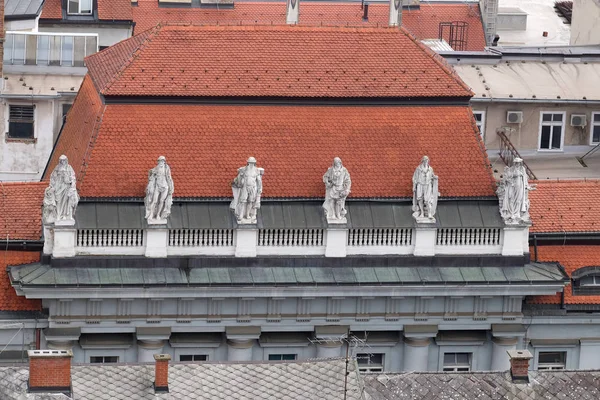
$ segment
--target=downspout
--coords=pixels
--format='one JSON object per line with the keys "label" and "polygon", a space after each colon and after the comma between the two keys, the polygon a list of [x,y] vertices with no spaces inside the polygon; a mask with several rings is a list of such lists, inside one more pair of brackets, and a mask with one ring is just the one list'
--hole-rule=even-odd
{"label": "downspout", "polygon": [[537,240],[537,236],[538,235],[534,234],[534,261],[537,262],[538,262],[538,253]]}

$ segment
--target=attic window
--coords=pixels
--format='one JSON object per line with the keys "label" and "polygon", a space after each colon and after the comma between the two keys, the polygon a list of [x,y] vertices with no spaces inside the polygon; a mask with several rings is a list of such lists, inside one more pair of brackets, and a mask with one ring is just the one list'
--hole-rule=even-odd
{"label": "attic window", "polygon": [[9,105],[9,121],[8,138],[13,139],[34,139],[34,106],[14,105]]}
{"label": "attic window", "polygon": [[88,15],[92,14],[92,0],[68,0],[68,6],[67,13],[71,15],[71,14],[80,15]]}
{"label": "attic window", "polygon": [[596,295],[600,294],[600,267],[585,267],[580,269],[579,269],[572,274],[573,282],[573,294],[578,295]]}

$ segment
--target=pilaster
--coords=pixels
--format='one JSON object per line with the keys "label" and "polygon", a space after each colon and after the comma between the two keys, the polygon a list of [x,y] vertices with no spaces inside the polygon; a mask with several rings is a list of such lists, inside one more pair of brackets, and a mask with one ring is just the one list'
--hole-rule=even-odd
{"label": "pilaster", "polygon": [[235,257],[256,257],[257,253],[258,233],[258,228],[256,224],[239,224],[235,230]]}
{"label": "pilaster", "polygon": [[[55,222],[54,227],[54,239],[52,247],[52,256],[57,258],[74,257],[76,254],[75,248],[76,244],[76,235],[75,220],[60,220]],[[46,248],[46,243],[43,247]]]}
{"label": "pilaster", "polygon": [[437,230],[435,223],[416,223],[416,226],[414,230],[415,233],[414,244],[415,242],[414,253],[415,256],[435,256],[435,249]]}
{"label": "pilaster", "polygon": [[438,327],[435,325],[416,325],[412,326],[404,326],[404,341],[405,345],[404,352],[404,362],[403,369],[406,371],[412,371],[421,372],[428,371],[429,348],[431,343],[431,339],[437,335],[438,331]]}
{"label": "pilaster", "polygon": [[230,327],[226,328],[226,333],[228,349],[228,361],[252,361],[252,352],[254,345],[260,337],[261,329],[259,326],[242,326],[238,327]]}
{"label": "pilaster", "polygon": [[343,223],[338,224],[332,223],[328,223],[326,231],[326,242],[325,257],[346,257],[347,253],[346,249],[348,238],[348,229],[347,224]]}
{"label": "pilaster", "polygon": [[503,231],[502,256],[520,256],[528,252],[528,243],[527,239],[529,234],[529,228],[532,224],[507,225],[504,226]]}
{"label": "pilaster", "polygon": [[168,233],[167,223],[163,224],[148,224],[146,230],[146,241],[145,256],[153,258],[162,258],[167,257]]}

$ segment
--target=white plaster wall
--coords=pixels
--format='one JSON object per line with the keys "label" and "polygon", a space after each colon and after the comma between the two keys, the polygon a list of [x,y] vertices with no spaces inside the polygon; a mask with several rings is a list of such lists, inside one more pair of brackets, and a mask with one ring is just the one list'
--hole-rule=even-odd
{"label": "white plaster wall", "polygon": [[113,26],[109,27],[91,26],[81,26],[47,25],[43,25],[39,27],[39,32],[78,33],[98,33],[99,37],[99,46],[110,46],[130,37],[132,32],[130,27]]}
{"label": "white plaster wall", "polygon": [[600,44],[600,0],[573,0],[573,8],[570,44],[573,45],[595,45]]}
{"label": "white plaster wall", "polygon": [[21,31],[38,32],[38,27],[39,15],[36,19],[22,20],[18,20],[10,21],[12,20],[5,21],[5,31]]}
{"label": "white plaster wall", "polygon": [[[0,105],[3,111],[2,126],[2,140],[0,144],[0,152],[2,156],[0,162],[0,181],[34,181],[40,179],[53,146],[54,130],[54,100],[31,101],[3,99]],[[6,133],[8,129],[9,104],[16,104],[35,105],[34,128],[35,142],[15,142],[6,140]]]}

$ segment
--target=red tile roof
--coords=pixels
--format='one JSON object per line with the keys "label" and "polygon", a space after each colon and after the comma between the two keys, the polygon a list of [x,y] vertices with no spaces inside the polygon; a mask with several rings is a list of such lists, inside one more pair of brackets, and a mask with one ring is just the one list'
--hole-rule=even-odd
{"label": "red tile roof", "polygon": [[536,190],[530,192],[530,212],[533,223],[530,232],[595,232],[600,231],[600,221],[598,217],[600,213],[600,180],[572,181],[538,181]]}
{"label": "red tile roof", "polygon": [[68,158],[70,163],[74,168],[79,180],[84,172],[83,160],[88,156],[94,141],[95,135],[99,126],[104,106],[99,96],[89,75],[84,78],[73,105],[69,112],[67,121],[56,144],[55,150],[52,153],[44,179],[48,180],[53,168],[57,165],[60,155],[65,154]]}
{"label": "red tile roof", "polygon": [[10,265],[18,265],[32,263],[39,261],[40,257],[38,252],[10,251],[0,251],[0,311],[39,311],[42,307],[41,300],[29,300],[22,296],[18,296],[10,283],[8,275],[5,268]]}
{"label": "red tile roof", "polygon": [[[212,9],[159,7],[157,0],[138,0],[138,7],[133,7],[133,17],[136,24],[135,32],[142,32],[158,24],[167,22],[230,25],[285,25],[286,2],[268,2],[236,3],[233,9]],[[422,3],[421,8],[411,8],[403,10],[403,26],[418,39],[428,39],[439,38],[440,23],[455,22],[466,22],[468,26],[465,35],[465,50],[480,51],[485,48],[485,36],[478,4],[452,4]],[[300,25],[309,26],[387,26],[389,5],[385,4],[369,4],[368,21],[363,21],[363,11],[359,3],[323,3],[303,2],[300,7]],[[441,36],[449,42],[449,29],[444,29]]]}
{"label": "red tile roof", "polygon": [[[565,269],[569,277],[575,271],[580,268],[588,266],[600,266],[600,252],[598,246],[590,245],[566,245],[564,246],[538,246],[538,260],[546,262],[555,261],[560,263]],[[566,304],[600,304],[600,295],[573,295],[571,284],[564,291]],[[536,304],[560,304],[560,294],[553,296],[536,296],[531,298],[528,302]],[[534,254],[533,247],[530,253]]]}
{"label": "red tile roof", "polygon": [[[159,155],[164,155],[171,166],[175,187],[174,197],[231,197],[230,182],[249,155],[256,156],[259,166],[265,168],[263,197],[323,198],[322,176],[336,155],[341,157],[352,175],[352,196],[358,198],[411,197],[412,175],[422,156],[427,153],[439,178],[441,196],[493,196],[494,182],[484,148],[468,106],[354,107],[326,106],[190,105],[161,104],[107,105],[96,140],[92,139],[91,124],[84,125],[73,116],[86,99],[83,88],[76,100],[50,165],[55,165],[61,152],[65,152],[79,175],[79,193],[85,197],[143,197],[149,169],[154,166]],[[94,143],[86,157],[80,142],[78,151],[65,143],[85,138]]]}
{"label": "red tile roof", "polygon": [[42,223],[41,220],[41,207],[45,188],[47,187],[47,183],[37,182],[18,183],[12,182],[0,183],[0,240],[40,240]]}
{"label": "red tile roof", "polygon": [[[98,19],[102,21],[132,21],[133,19],[131,0],[98,0]],[[61,0],[45,0],[40,18],[43,20],[62,20],[63,18]]]}
{"label": "red tile roof", "polygon": [[218,26],[163,26],[155,29],[141,41],[136,37],[127,40],[141,44],[134,46],[121,43],[121,51],[100,52],[85,59],[95,83],[106,82],[107,77],[98,78],[98,72],[106,65],[122,64],[115,76],[107,85],[97,86],[101,93],[107,96],[220,96],[305,97],[472,97],[472,92],[443,60],[400,28],[354,28],[279,26],[224,27]]}

